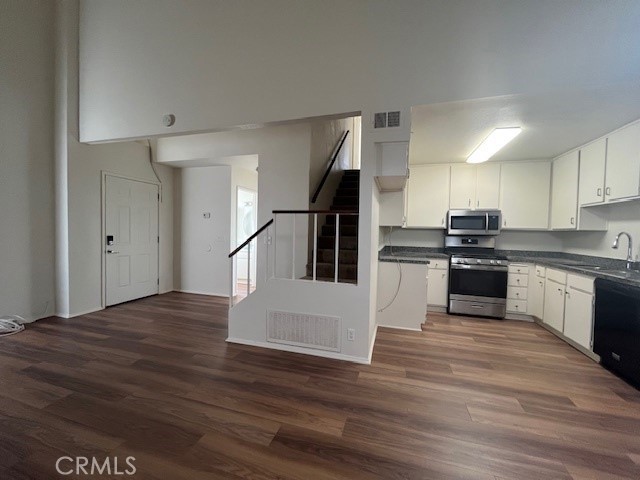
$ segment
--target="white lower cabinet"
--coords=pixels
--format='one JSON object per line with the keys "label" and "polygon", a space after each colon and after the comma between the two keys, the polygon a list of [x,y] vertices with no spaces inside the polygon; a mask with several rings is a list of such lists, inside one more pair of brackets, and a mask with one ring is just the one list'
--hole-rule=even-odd
{"label": "white lower cabinet", "polygon": [[427,270],[428,274],[427,304],[431,306],[446,307],[448,303],[448,295],[449,269],[448,260],[444,259],[429,259],[430,263]]}
{"label": "white lower cabinet", "polygon": [[536,266],[535,273],[530,277],[531,279],[529,286],[529,313],[533,316],[541,320],[542,320],[544,311],[545,285],[546,280],[545,275],[545,267]]}
{"label": "white lower cabinet", "polygon": [[[543,317],[543,322],[558,331],[563,333],[564,320],[565,298],[566,285],[553,280],[547,276],[545,286],[544,300]],[[551,271],[549,268],[547,272]]]}
{"label": "white lower cabinet", "polygon": [[594,281],[592,278],[569,274],[567,280],[567,288],[565,298],[564,329],[563,331],[564,335],[588,350],[593,349],[591,344],[593,328],[594,299],[593,290]]}
{"label": "white lower cabinet", "polygon": [[530,314],[538,318],[568,339],[588,350],[592,350],[592,345],[594,306],[594,282],[593,278],[544,267],[536,266],[536,276],[529,289],[530,303]]}
{"label": "white lower cabinet", "polygon": [[[421,264],[386,262],[378,262],[378,278],[377,321],[378,325],[416,330],[420,330],[426,318],[427,306],[427,269],[425,264]],[[402,280],[398,289],[400,277]]]}
{"label": "white lower cabinet", "polygon": [[526,264],[511,264],[509,267],[507,294],[506,309],[508,313],[528,314],[528,293],[529,273],[533,267]]}

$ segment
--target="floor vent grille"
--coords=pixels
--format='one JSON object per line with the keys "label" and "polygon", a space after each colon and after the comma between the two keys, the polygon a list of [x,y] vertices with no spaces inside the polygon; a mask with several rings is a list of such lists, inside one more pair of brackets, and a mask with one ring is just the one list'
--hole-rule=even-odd
{"label": "floor vent grille", "polygon": [[280,311],[267,311],[267,338],[268,342],[339,352],[340,346],[341,318]]}

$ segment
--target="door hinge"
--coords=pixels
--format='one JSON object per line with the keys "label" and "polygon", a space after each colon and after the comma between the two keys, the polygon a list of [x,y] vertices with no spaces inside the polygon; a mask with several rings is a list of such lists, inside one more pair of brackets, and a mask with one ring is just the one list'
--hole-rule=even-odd
{"label": "door hinge", "polygon": [[158,235],[157,237],[157,243],[161,242],[160,241],[160,237]]}
{"label": "door hinge", "polygon": [[159,287],[159,277],[157,280],[157,284]]}

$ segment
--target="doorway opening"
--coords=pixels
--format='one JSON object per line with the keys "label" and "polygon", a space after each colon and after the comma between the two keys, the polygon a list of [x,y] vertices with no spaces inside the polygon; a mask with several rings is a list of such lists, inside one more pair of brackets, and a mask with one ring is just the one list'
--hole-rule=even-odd
{"label": "doorway opening", "polygon": [[[244,187],[238,186],[236,192],[236,230],[235,234],[236,238],[236,247],[240,245],[257,230],[257,191]],[[243,249],[238,253],[235,272],[235,295],[242,299],[255,290],[256,286],[256,259],[257,255],[255,249],[253,254],[249,256],[248,249]]]}

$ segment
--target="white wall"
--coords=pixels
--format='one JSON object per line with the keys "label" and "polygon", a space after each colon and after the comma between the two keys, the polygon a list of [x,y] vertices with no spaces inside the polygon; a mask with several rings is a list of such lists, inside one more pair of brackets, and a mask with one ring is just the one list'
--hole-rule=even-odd
{"label": "white wall", "polygon": [[[246,130],[163,138],[158,140],[158,162],[170,162],[175,165],[195,159],[210,159],[248,155],[259,155],[258,193],[258,228],[274,217],[272,211],[276,209],[295,210],[308,210],[309,195],[310,129],[308,122],[292,125]],[[283,217],[278,220],[279,267],[281,275],[291,271],[291,217]],[[300,248],[296,248],[296,276],[304,276],[307,257],[306,245],[308,232],[305,221],[296,222],[296,243]],[[258,280],[265,278],[262,264],[258,262]],[[259,251],[259,255],[263,256],[265,252]]]}
{"label": "white wall", "polygon": [[634,242],[634,258],[639,261],[640,251],[640,201],[616,204],[606,207],[596,207],[598,211],[603,210],[609,222],[607,232],[578,232],[564,233],[562,237],[564,250],[570,253],[621,259],[626,259],[627,253],[627,239],[623,238],[617,251],[611,248],[616,235],[621,231],[625,231],[632,235]]}
{"label": "white wall", "polygon": [[[100,145],[86,145],[78,142],[78,1],[66,0],[57,2],[56,33],[56,46],[58,54],[56,65],[56,246],[56,280],[57,314],[66,317],[102,309],[102,273],[101,180],[103,171],[152,182],[158,181],[149,161],[149,147],[145,144],[134,142],[115,143]],[[158,165],[156,169],[162,183],[159,226],[160,242],[159,257],[160,292],[173,291],[173,168]]]}
{"label": "white wall", "polygon": [[[146,181],[158,182],[149,163],[149,150],[147,146],[134,142],[99,145],[91,145],[81,144],[70,137],[68,162],[69,182],[68,198],[69,234],[70,315],[77,315],[84,312],[102,309],[102,273],[101,176],[103,171]],[[162,182],[162,200],[159,206],[160,219],[159,224],[160,241],[159,260],[160,292],[173,291],[173,170],[169,167],[158,165],[157,170]]]}
{"label": "white wall", "polygon": [[[640,75],[640,28],[640,4],[633,0],[606,2],[599,0],[547,0],[511,2],[500,0],[395,0],[271,0],[265,3],[248,0],[192,0],[186,9],[183,3],[170,0],[86,0],[82,1],[81,55],[81,131],[83,140],[92,141],[214,129],[367,110],[371,112],[438,102],[609,84]],[[174,113],[178,121],[169,130],[160,123],[165,113]]]}
{"label": "white wall", "polygon": [[0,246],[0,315],[17,314],[29,319],[41,318],[53,314],[55,307],[54,276],[54,226],[53,137],[54,105],[53,101],[54,53],[54,3],[27,0],[4,2],[0,8]]}
{"label": "white wall", "polygon": [[[229,296],[229,270],[228,255],[230,250],[232,190],[231,181],[231,166],[216,166],[212,167],[188,168],[181,170],[180,179],[176,186],[176,194],[179,199],[179,208],[175,209],[179,220],[175,223],[180,225],[180,242],[176,261],[180,263],[177,269],[176,288],[185,292],[224,296]],[[204,213],[209,213],[211,218],[204,218]]]}

